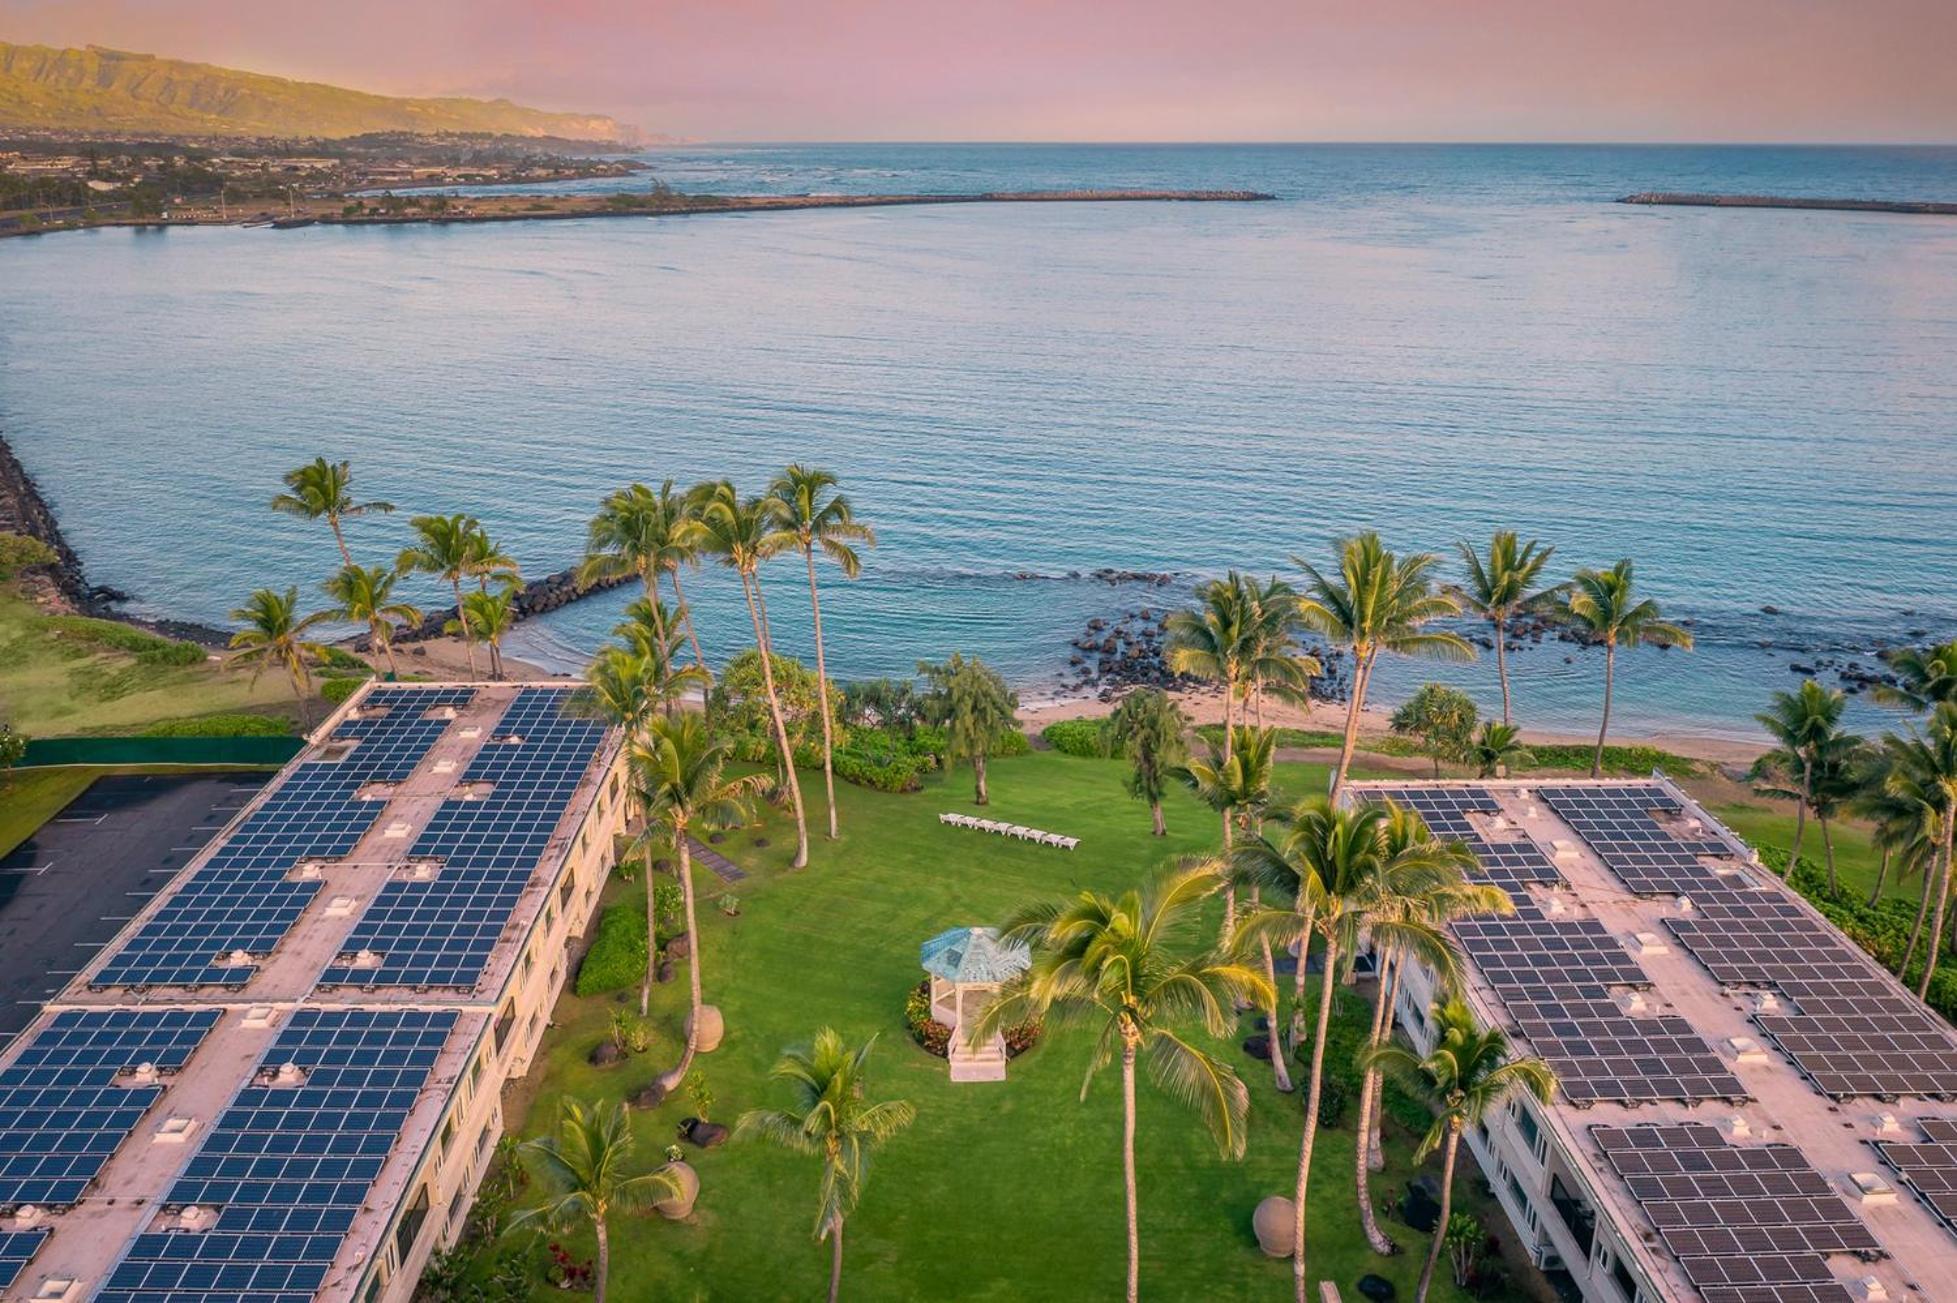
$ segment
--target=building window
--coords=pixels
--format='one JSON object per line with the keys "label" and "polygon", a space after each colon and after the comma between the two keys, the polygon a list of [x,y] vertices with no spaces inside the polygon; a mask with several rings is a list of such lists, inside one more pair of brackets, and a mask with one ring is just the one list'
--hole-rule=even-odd
{"label": "building window", "polygon": [[1542,1135],[1539,1124],[1530,1109],[1523,1105],[1517,1104],[1515,1111],[1515,1119],[1518,1132],[1523,1141],[1525,1148],[1541,1163],[1546,1160],[1546,1143]]}
{"label": "building window", "polygon": [[480,1086],[481,1077],[484,1069],[484,1057],[478,1056],[472,1063],[468,1079],[471,1094]]}
{"label": "building window", "polygon": [[561,907],[568,912],[575,887],[575,875],[567,872],[560,886],[558,899]]}
{"label": "building window", "polygon": [[475,1148],[476,1159],[480,1160],[491,1143],[494,1126],[493,1121],[485,1125],[478,1137]]}
{"label": "building window", "polygon": [[427,1185],[422,1185],[405,1212],[396,1231],[395,1246],[398,1259],[403,1263],[407,1262],[430,1209],[430,1202]]}
{"label": "building window", "polygon": [[1612,1255],[1616,1259],[1611,1266],[1611,1278],[1625,1300],[1632,1303],[1639,1298],[1637,1283],[1622,1258]]}
{"label": "building window", "polygon": [[513,1001],[506,1005],[499,1016],[494,1029],[494,1038],[495,1048],[500,1054],[505,1048],[508,1034],[515,1021],[516,1013]]}
{"label": "building window", "polygon": [[453,1113],[444,1120],[439,1139],[439,1146],[441,1154],[445,1157],[454,1138],[455,1120]]}

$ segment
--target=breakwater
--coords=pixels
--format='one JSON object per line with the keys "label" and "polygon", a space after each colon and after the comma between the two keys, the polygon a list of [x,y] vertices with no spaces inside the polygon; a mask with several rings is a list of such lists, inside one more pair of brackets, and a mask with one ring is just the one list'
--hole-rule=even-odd
{"label": "breakwater", "polygon": [[[578,581],[576,568],[572,566],[523,583],[514,594],[512,601],[516,622],[562,608],[582,597],[638,581],[637,576],[631,574],[594,580],[582,586]],[[414,643],[441,636],[447,624],[457,618],[457,609],[452,605],[441,610],[425,612],[418,626],[399,628],[393,638],[397,644]],[[368,637],[363,635],[352,641],[356,650],[366,651],[370,644]]]}
{"label": "breakwater", "polygon": [[1618,202],[1625,204],[1670,206],[1764,208],[1866,212],[1948,216],[1957,215],[1957,203],[1944,202],[1804,197],[1738,194],[1653,192],[1643,192],[1622,197]]}

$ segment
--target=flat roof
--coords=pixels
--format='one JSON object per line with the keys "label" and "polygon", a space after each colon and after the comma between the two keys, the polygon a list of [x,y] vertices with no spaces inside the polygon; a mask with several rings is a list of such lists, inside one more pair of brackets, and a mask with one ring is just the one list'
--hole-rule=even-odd
{"label": "flat roof", "polygon": [[[620,741],[615,731],[564,709],[576,685],[393,684],[365,686],[313,734],[313,743],[249,801],[0,1056],[0,1134],[33,1132],[47,1156],[31,1166],[0,1156],[0,1296],[26,1298],[49,1276],[78,1279],[88,1297],[308,1299],[349,1293],[359,1282],[436,1136],[439,1120],[486,1036],[586,810],[593,806]],[[94,1107],[83,1135],[55,1104]]]}
{"label": "flat roof", "polygon": [[1850,1286],[1874,1277],[1893,1299],[1957,1299],[1957,1237],[1936,1206],[1900,1179],[1904,1161],[1940,1162],[1936,1140],[1957,1137],[1957,1034],[1760,862],[1754,852],[1667,778],[1642,780],[1374,781],[1348,783],[1345,800],[1392,800],[1422,813],[1438,835],[1466,840],[1517,904],[1514,916],[1466,918],[1453,927],[1466,959],[1465,997],[1522,1050],[1549,1059],[1561,1083],[1545,1119],[1580,1182],[1665,1297],[1741,1300],[1851,1299]]}

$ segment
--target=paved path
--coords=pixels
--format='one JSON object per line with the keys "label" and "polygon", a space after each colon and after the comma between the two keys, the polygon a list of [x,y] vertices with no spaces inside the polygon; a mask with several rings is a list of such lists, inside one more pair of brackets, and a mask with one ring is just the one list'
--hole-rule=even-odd
{"label": "paved path", "polygon": [[743,879],[748,875],[722,854],[695,838],[689,838],[692,857],[707,867],[724,882],[732,883]]}

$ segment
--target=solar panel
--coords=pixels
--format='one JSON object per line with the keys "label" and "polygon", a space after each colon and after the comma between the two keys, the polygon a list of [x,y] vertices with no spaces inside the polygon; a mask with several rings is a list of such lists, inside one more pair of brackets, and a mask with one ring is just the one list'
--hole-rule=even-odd
{"label": "solar panel", "polygon": [[1947,1229],[1957,1235],[1957,1118],[1925,1117],[1916,1121],[1925,1139],[1917,1143],[1875,1142],[1874,1146],[1886,1163],[1898,1174],[1919,1200],[1935,1214]]}
{"label": "solar panel", "polygon": [[1538,788],[1539,797],[1590,846],[1604,864],[1634,893],[1676,895],[1707,872],[1699,857],[1703,855],[1731,855],[1731,849],[1720,839],[1690,835],[1698,830],[1682,824],[1675,828],[1659,821],[1656,814],[1682,818],[1683,806],[1660,786],[1555,786]]}
{"label": "solar panel", "polygon": [[[1361,788],[1364,798],[1391,802],[1417,814],[1437,838],[1466,843],[1476,856],[1477,868],[1469,873],[1470,878],[1518,892],[1529,884],[1557,884],[1563,881],[1551,858],[1520,829],[1504,830],[1493,827],[1494,820],[1501,815],[1501,805],[1489,788],[1469,786],[1407,787]],[[1468,817],[1471,813],[1487,816],[1481,827]]]}
{"label": "solar panel", "polygon": [[[246,1298],[255,1303],[296,1303],[313,1298],[425,1085],[457,1018],[453,1011],[299,1009],[263,1058],[260,1075],[240,1091],[162,1202],[166,1210],[197,1206],[217,1209],[217,1219],[208,1231],[152,1230],[138,1236],[98,1297],[101,1303],[208,1303]],[[269,1084],[267,1077],[289,1062],[303,1070],[299,1085]]]}
{"label": "solar panel", "polygon": [[0,1292],[10,1288],[28,1262],[37,1251],[49,1232],[45,1228],[26,1231],[0,1231]]}
{"label": "solar panel", "polygon": [[343,720],[333,737],[355,743],[342,759],[309,761],[296,767],[228,837],[196,874],[158,909],[93,978],[91,987],[244,985],[256,969],[249,960],[271,953],[320,889],[316,881],[288,881],[291,868],[304,861],[336,859],[348,855],[378,819],[386,802],[358,796],[368,784],[397,782],[407,777],[449,725],[447,718],[426,716],[438,707],[466,705],[476,694],[473,688],[422,689],[393,687],[370,690],[359,717]]}
{"label": "solar panel", "polygon": [[1716,1128],[1696,1123],[1620,1127],[1592,1126],[1589,1134],[1646,1214],[1664,1245],[1707,1298],[1849,1299],[1827,1266],[1825,1255],[1844,1253],[1873,1257],[1884,1252],[1874,1235],[1794,1145],[1774,1144],[1742,1147],[1728,1144]]}
{"label": "solar panel", "polygon": [[[491,785],[487,797],[445,800],[409,851],[410,858],[442,861],[429,880],[394,880],[385,885],[348,936],[340,962],[326,968],[321,984],[365,986],[474,987],[605,734],[605,724],[564,713],[572,695],[561,689],[520,690],[462,777],[463,783]],[[363,951],[379,955],[380,963],[361,966],[353,961]]]}
{"label": "solar panel", "polygon": [[0,1208],[28,1204],[59,1207],[75,1204],[163,1091],[159,1084],[118,1078],[125,1072],[149,1064],[159,1075],[179,1070],[218,1019],[217,1010],[90,1010],[61,1012],[29,1040],[10,1065],[0,1071]]}

